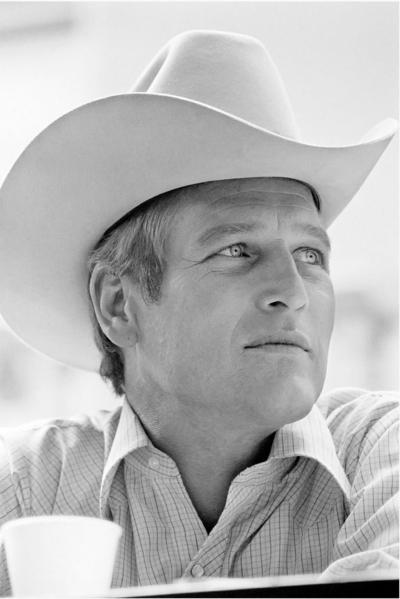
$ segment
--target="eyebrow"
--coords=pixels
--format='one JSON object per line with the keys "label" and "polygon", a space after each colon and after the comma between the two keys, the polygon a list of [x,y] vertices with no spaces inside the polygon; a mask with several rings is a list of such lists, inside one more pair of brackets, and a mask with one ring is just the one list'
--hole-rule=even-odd
{"label": "eyebrow", "polygon": [[307,223],[298,223],[293,226],[294,230],[305,233],[318,239],[327,247],[330,252],[331,250],[331,244],[330,239],[326,231],[321,227]]}
{"label": "eyebrow", "polygon": [[228,235],[232,235],[236,233],[247,232],[252,231],[258,227],[259,227],[259,223],[255,222],[247,222],[245,223],[233,223],[216,225],[208,229],[201,235],[197,241],[199,246],[203,247],[211,243],[215,240]]}
{"label": "eyebrow", "polygon": [[[206,230],[199,238],[197,242],[200,247],[204,247],[216,240],[226,236],[244,232],[250,232],[261,228],[259,222],[248,222],[244,223],[227,223],[216,225]],[[331,248],[331,245],[329,237],[325,230],[321,227],[307,223],[296,223],[293,227],[294,230],[300,232],[305,233],[320,240],[328,249],[330,252]]]}

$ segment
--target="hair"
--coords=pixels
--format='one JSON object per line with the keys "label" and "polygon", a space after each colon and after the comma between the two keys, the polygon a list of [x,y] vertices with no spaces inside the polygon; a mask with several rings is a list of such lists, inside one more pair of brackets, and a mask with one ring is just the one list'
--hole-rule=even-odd
{"label": "hair", "polygon": [[[110,227],[103,235],[90,254],[87,263],[89,271],[89,283],[95,267],[97,266],[109,273],[119,277],[129,273],[133,282],[137,283],[145,303],[153,303],[159,300],[161,293],[161,287],[166,265],[166,248],[171,224],[179,203],[185,195],[186,190],[196,188],[197,184],[164,193],[149,200],[130,211]],[[99,325],[89,293],[90,316],[94,332],[95,343],[101,354],[100,374],[103,380],[110,382],[116,395],[120,396],[125,394],[124,382],[125,378],[123,354],[121,348],[115,345],[104,333]]]}
{"label": "hair", "polygon": [[[133,282],[137,283],[145,303],[154,303],[160,299],[162,282],[166,266],[166,246],[169,236],[170,226],[180,203],[191,192],[204,184],[200,183],[178,188],[159,195],[143,203],[126,214],[109,228],[102,236],[90,254],[87,263],[89,271],[89,284],[94,268],[98,266],[113,275],[121,277],[127,273],[131,276]],[[95,314],[88,287],[90,317],[93,325],[95,343],[101,354],[100,374],[103,380],[110,382],[116,395],[120,396],[125,394],[124,382],[125,378],[123,352],[103,332]],[[310,190],[318,211],[320,210],[320,202],[317,193],[309,184],[305,184]]]}

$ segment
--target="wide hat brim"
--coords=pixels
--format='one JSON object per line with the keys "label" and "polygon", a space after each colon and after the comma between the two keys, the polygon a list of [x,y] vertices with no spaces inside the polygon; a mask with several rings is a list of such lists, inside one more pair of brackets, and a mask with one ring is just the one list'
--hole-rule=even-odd
{"label": "wide hat brim", "polygon": [[303,181],[316,190],[321,202],[321,221],[328,227],[358,190],[387,146],[397,129],[397,122],[391,118],[382,122],[360,143],[343,147],[320,147],[289,139],[207,105],[180,97],[161,94],[131,93],[102,99],[85,105],[58,119],[34,139],[17,161],[4,183],[0,197],[0,270],[2,277],[2,290],[0,294],[0,310],[6,322],[24,342],[60,362],[90,370],[98,370],[100,357],[94,342],[89,313],[87,256],[107,228],[136,206],[161,193],[190,184],[216,180],[253,177],[283,177]]}

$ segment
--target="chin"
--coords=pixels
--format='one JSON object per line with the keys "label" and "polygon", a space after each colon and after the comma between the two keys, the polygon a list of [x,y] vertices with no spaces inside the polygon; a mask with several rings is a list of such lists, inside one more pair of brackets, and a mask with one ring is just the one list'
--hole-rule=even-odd
{"label": "chin", "polygon": [[284,382],[286,383],[280,391],[280,394],[282,405],[285,408],[284,413],[286,420],[285,424],[299,420],[307,416],[318,398],[320,391],[319,387],[314,382],[302,377],[298,377],[294,380]]}
{"label": "chin", "polygon": [[275,431],[286,424],[300,420],[308,415],[319,395],[320,389],[308,379],[298,377],[290,379],[275,381],[270,381],[259,388],[248,390],[247,394],[242,395],[245,398],[253,397],[252,405],[253,409],[247,403],[249,410],[249,415],[256,418],[259,423],[264,421],[267,427],[272,425]]}

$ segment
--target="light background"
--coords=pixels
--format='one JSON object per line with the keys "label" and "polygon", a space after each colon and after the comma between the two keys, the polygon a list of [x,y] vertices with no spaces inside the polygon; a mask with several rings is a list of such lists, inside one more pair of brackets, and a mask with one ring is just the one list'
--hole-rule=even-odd
{"label": "light background", "polygon": [[[322,145],[345,145],[355,142],[380,120],[389,116],[398,118],[398,2],[172,2],[0,2],[0,182],[4,178],[17,156],[37,133],[53,120],[81,104],[105,96],[126,92],[159,48],[173,36],[187,29],[217,29],[254,35],[264,43],[273,57],[286,84],[304,141]],[[332,276],[337,293],[337,319],[325,389],[347,385],[374,388],[398,388],[397,306],[398,300],[398,136],[386,152],[350,205],[329,231],[333,243]],[[59,416],[116,405],[116,400],[96,375],[83,373],[57,364],[32,352],[13,338],[3,324],[0,328],[0,426],[11,425],[34,418]]]}

